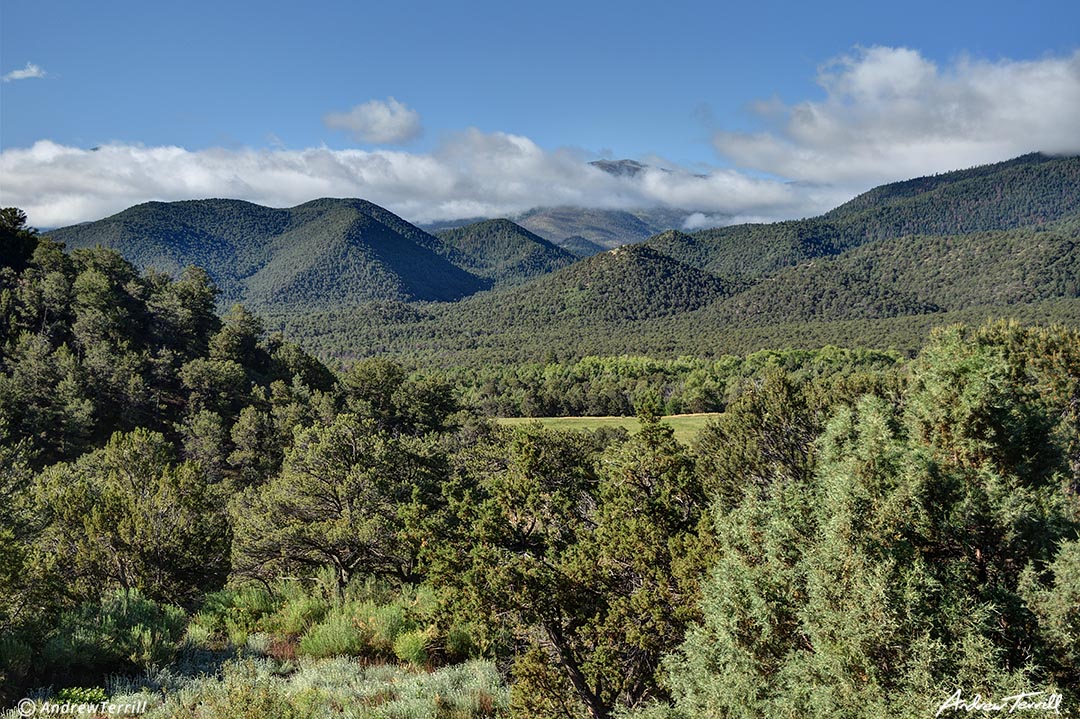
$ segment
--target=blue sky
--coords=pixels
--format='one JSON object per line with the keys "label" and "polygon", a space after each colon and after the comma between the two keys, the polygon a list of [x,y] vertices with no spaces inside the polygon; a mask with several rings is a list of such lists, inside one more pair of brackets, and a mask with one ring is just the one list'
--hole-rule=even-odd
{"label": "blue sky", "polygon": [[[723,221],[811,214],[882,181],[991,161],[1034,150],[1080,152],[1080,2],[739,3],[510,2],[296,3],[4,0],[0,10],[0,202],[23,206],[40,226],[93,219],[143,200],[232,195],[268,204],[291,205],[322,194],[364,196],[417,221],[481,214],[512,214],[534,204],[587,204],[616,207],[655,204],[684,207]],[[586,166],[598,157],[633,158],[674,171],[615,182]]]}

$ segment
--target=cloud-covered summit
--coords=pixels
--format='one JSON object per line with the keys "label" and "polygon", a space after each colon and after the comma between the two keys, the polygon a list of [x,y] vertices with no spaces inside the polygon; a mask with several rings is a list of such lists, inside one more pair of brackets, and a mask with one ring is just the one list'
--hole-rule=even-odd
{"label": "cloud-covered summit", "polygon": [[313,148],[301,150],[199,150],[114,143],[88,150],[41,140],[29,148],[6,149],[0,157],[0,173],[5,179],[0,194],[0,203],[22,207],[36,227],[52,227],[97,219],[143,201],[221,197],[242,199],[269,206],[288,207],[319,197],[361,197],[384,207],[416,223],[469,217],[503,217],[545,206],[578,206],[609,209],[672,207],[726,215],[785,216],[813,214],[842,200],[827,190],[816,194],[782,182],[760,179],[723,169],[704,176],[649,167],[632,176],[615,176],[588,163],[581,153],[565,149],[546,151],[524,136],[470,130],[448,137],[429,153],[375,150]]}

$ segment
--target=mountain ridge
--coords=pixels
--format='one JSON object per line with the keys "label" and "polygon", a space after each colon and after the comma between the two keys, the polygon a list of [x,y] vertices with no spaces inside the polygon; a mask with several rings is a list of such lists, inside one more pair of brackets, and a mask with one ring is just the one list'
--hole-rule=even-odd
{"label": "mountain ridge", "polygon": [[[649,346],[693,348],[689,335],[714,336],[725,326],[745,332],[810,324],[854,322],[874,338],[873,322],[899,328],[906,318],[979,312],[981,307],[1038,306],[1067,317],[1080,292],[1077,287],[1080,216],[1080,157],[1030,155],[997,164],[880,186],[823,215],[807,219],[742,225],[690,232],[673,229],[577,261],[566,249],[507,219],[488,220],[431,234],[367,200],[324,198],[281,210],[230,199],[143,204],[96,222],[50,233],[75,247],[110,242],[141,266],[155,264],[174,273],[187,263],[206,264],[227,301],[243,300],[285,327],[316,327],[298,319],[304,312],[329,319],[315,330],[323,337],[337,333],[371,352],[409,338],[409,352],[436,352],[456,346],[480,353],[514,343],[519,354],[546,337],[549,344],[584,349],[606,346],[605,334],[639,338]],[[638,228],[642,220],[628,213],[619,217]],[[582,247],[599,248],[578,235]]]}

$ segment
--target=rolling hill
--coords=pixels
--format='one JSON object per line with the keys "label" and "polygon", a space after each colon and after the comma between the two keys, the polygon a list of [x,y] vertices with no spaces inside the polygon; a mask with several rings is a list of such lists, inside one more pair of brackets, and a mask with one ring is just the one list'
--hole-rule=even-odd
{"label": "rolling hill", "polygon": [[576,256],[506,219],[484,221],[457,228],[441,230],[435,233],[445,249],[440,252],[457,266],[479,277],[491,280],[497,286],[516,283],[535,276],[548,273],[573,263]]}
{"label": "rolling hill", "polygon": [[207,200],[141,204],[100,221],[54,230],[48,234],[74,248],[100,245],[116,249],[140,267],[153,267],[174,274],[191,263],[205,268],[220,287],[224,303],[244,302],[257,309],[323,309],[376,300],[452,301],[490,287],[492,283],[455,265],[449,258],[456,255],[439,240],[380,207],[361,200],[320,199],[287,209],[268,208],[237,200]]}
{"label": "rolling hill", "polygon": [[723,285],[715,276],[679,262],[643,245],[629,245],[599,254],[514,288],[477,295],[455,305],[452,314],[466,322],[476,320],[490,327],[508,327],[518,324],[537,327],[560,321],[583,322],[625,322],[670,316],[702,307],[727,294]]}

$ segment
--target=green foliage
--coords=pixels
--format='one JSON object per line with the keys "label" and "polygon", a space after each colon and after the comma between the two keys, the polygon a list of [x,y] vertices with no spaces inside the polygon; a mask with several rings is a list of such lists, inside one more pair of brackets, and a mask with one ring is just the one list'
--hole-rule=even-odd
{"label": "green foliage", "polygon": [[[289,389],[270,398],[284,421],[305,413],[310,405],[325,404],[325,393],[333,389],[333,375],[309,355],[278,337],[264,338],[259,320],[238,307],[221,322],[213,312],[217,292],[206,273],[193,267],[184,270],[176,280],[150,270],[140,277],[133,266],[113,251],[100,248],[80,249],[67,256],[59,244],[40,237],[33,254],[18,273],[9,268],[0,269],[0,303],[5,309],[0,325],[0,443],[9,444],[28,439],[36,466],[72,459],[104,444],[116,430],[128,432],[140,427],[164,433],[170,439],[184,416],[188,423],[181,431],[189,441],[191,458],[206,462],[204,466],[217,482],[230,473],[223,461],[232,450],[225,438],[240,411],[253,402],[253,389],[264,391],[279,380]],[[285,444],[291,439],[292,426],[277,429],[276,443]],[[218,414],[217,421],[202,412]]]}
{"label": "green foliage", "polygon": [[284,610],[283,599],[274,596],[264,588],[252,585],[248,585],[238,589],[227,589],[209,593],[204,596],[197,612],[192,618],[187,630],[188,639],[194,643],[206,647],[227,641],[235,645],[242,645],[248,636],[260,630],[264,625],[274,623],[268,617]]}
{"label": "green foliage", "polygon": [[40,513],[50,525],[39,541],[53,551],[53,571],[64,578],[68,593],[85,598],[96,596],[104,587],[138,588],[153,599],[182,604],[191,603],[200,593],[223,584],[228,570],[229,530],[220,500],[197,465],[172,463],[172,449],[162,435],[141,429],[129,434],[116,433],[104,448],[87,454],[71,464],[61,463],[44,470],[37,480],[36,495]]}
{"label": "green foliage", "polygon": [[480,277],[492,280],[496,286],[513,284],[535,276],[548,273],[572,263],[575,258],[573,254],[507,220],[489,220],[458,228],[442,230],[435,233],[447,249],[441,253],[456,265]]}
{"label": "green foliage", "polygon": [[58,691],[55,697],[55,701],[60,702],[82,703],[89,704],[99,704],[108,700],[108,696],[104,688],[100,687],[67,687]]}
{"label": "green foliage", "polygon": [[[1008,696],[1020,687],[1069,693],[1076,684],[1076,665],[1062,637],[1073,618],[1051,596],[1056,589],[1070,602],[1071,548],[1080,529],[1065,478],[1072,472],[1065,454],[1079,428],[1069,409],[1073,396],[1052,388],[1075,387],[1080,340],[1075,332],[1028,329],[1000,323],[975,331],[953,328],[940,332],[912,366],[911,380],[898,404],[870,395],[836,411],[810,449],[809,469],[773,479],[766,491],[729,495],[715,505],[719,553],[705,590],[702,620],[667,663],[668,681],[681,711],[694,716],[914,716],[934,709],[959,686],[965,695]],[[1049,344],[1060,352],[1049,371],[1042,352]]]}
{"label": "green foliage", "polygon": [[1040,630],[1046,638],[1056,666],[1072,668],[1061,680],[1066,685],[1075,685],[1080,679],[1080,623],[1080,541],[1064,541],[1048,569],[1049,577],[1038,577],[1033,567],[1026,569],[1021,585],[1025,600],[1031,608],[1038,620]]}
{"label": "green foliage", "polygon": [[416,666],[423,666],[428,662],[432,638],[431,631],[424,629],[416,629],[400,634],[395,640],[393,646],[394,655],[401,660]]}
{"label": "green foliage", "polygon": [[300,641],[299,648],[304,655],[316,657],[349,656],[359,656],[367,653],[372,643],[373,631],[363,623],[361,616],[370,613],[370,606],[355,605],[350,603],[340,607],[332,608],[322,620],[308,629]]}
{"label": "green foliage", "polygon": [[290,591],[285,594],[283,603],[274,615],[268,619],[268,625],[275,631],[288,637],[298,637],[304,634],[313,626],[321,622],[331,607],[329,603],[324,597],[302,591],[296,584],[292,582]]}
{"label": "green foliage", "polygon": [[632,705],[656,692],[655,665],[694,614],[698,577],[705,554],[698,535],[703,495],[689,459],[666,427],[648,422],[640,433],[597,463],[587,437],[524,427],[465,453],[451,503],[460,536],[448,545],[431,548],[433,580],[448,587],[458,613],[483,625],[481,644],[497,649],[508,634],[527,648],[516,657],[514,673],[523,688],[514,691],[531,713],[557,706],[584,706],[593,716],[606,716],[615,705]]}
{"label": "green foliage", "polygon": [[409,376],[401,365],[385,359],[377,358],[356,362],[341,379],[348,409],[359,415],[373,419],[381,430],[396,433],[422,434],[446,429],[452,414],[459,409],[454,386],[438,375]]}
{"label": "green foliage", "polygon": [[175,654],[188,619],[180,607],[159,604],[142,596],[137,590],[113,592],[102,597],[101,602],[89,602],[61,615],[54,637],[47,642],[43,650],[42,660],[47,667],[58,673],[76,673],[89,670],[100,672],[117,670],[126,667],[144,668],[170,660]]}
{"label": "green foliage", "polygon": [[283,471],[262,487],[252,488],[235,498],[232,509],[234,532],[233,553],[234,571],[269,578],[285,572],[333,565],[340,588],[346,586],[353,575],[366,574],[406,581],[417,578],[416,556],[419,548],[417,539],[407,533],[406,518],[437,500],[440,472],[433,445],[426,440],[390,435],[379,429],[374,421],[343,413],[328,426],[316,426],[300,432],[286,457]]}
{"label": "green foliage", "polygon": [[0,208],[0,267],[10,267],[16,270],[22,269],[29,260],[37,246],[36,231],[26,225],[27,217],[22,210],[12,207]]}

